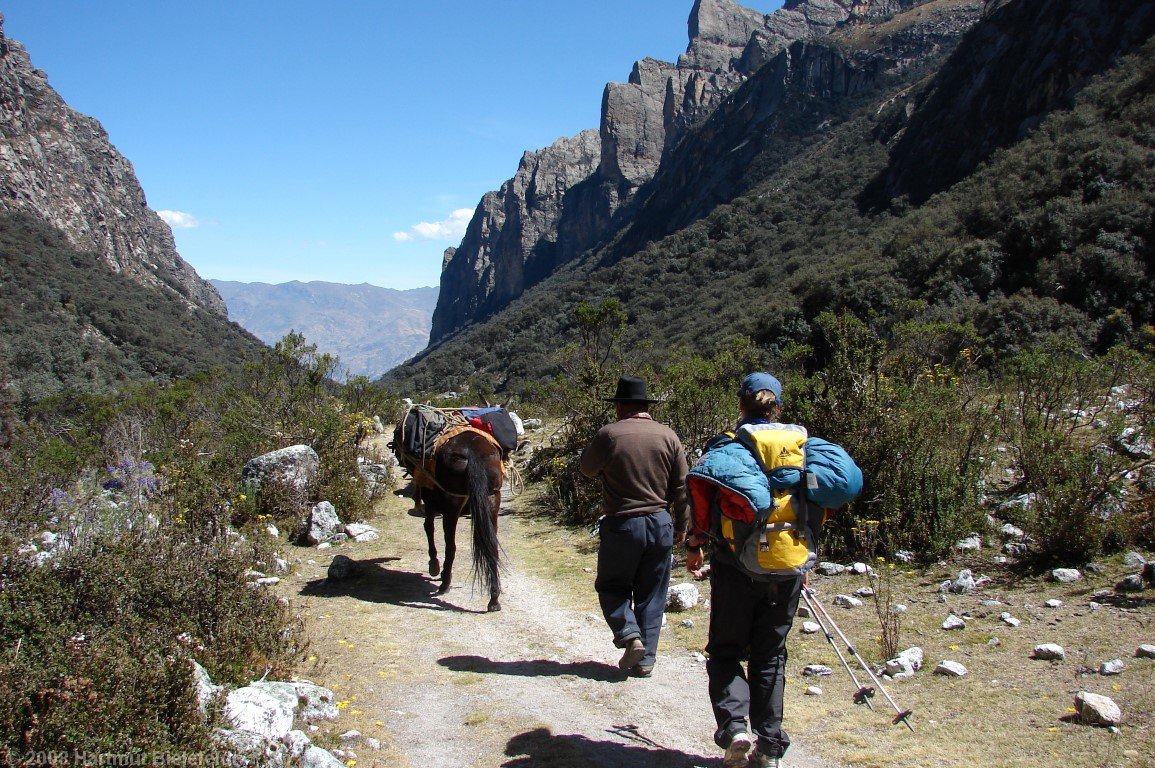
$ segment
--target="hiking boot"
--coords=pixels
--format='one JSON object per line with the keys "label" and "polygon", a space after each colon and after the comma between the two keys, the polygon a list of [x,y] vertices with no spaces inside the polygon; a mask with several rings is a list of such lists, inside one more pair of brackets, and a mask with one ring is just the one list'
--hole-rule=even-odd
{"label": "hiking boot", "polygon": [[648,665],[636,664],[631,668],[630,673],[632,677],[646,678],[651,676],[653,671],[653,665]]}
{"label": "hiking boot", "polygon": [[747,756],[751,749],[753,743],[749,735],[744,732],[734,734],[729,745],[726,749],[722,764],[723,768],[746,768],[748,763]]}
{"label": "hiking boot", "polygon": [[618,667],[623,671],[627,671],[639,663],[645,655],[645,648],[639,638],[634,638],[628,641],[623,654],[618,663]]}
{"label": "hiking boot", "polygon": [[747,768],[783,768],[782,758],[777,757],[772,757],[762,753],[756,748],[750,752]]}

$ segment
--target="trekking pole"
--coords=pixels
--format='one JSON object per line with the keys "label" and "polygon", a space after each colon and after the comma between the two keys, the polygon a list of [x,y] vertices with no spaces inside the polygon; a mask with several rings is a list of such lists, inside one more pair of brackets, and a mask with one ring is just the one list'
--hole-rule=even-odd
{"label": "trekking pole", "polygon": [[808,593],[805,589],[802,594],[804,600],[808,606],[813,617],[833,649],[857,690],[853,697],[853,703],[858,704],[865,704],[874,712],[870,699],[875,695],[875,689],[861,684],[835,641],[834,637],[824,623]]}
{"label": "trekking pole", "polygon": [[913,710],[902,710],[896,703],[868,665],[822,605],[813,596],[808,587],[804,585],[801,590],[806,597],[807,604],[817,609],[816,614],[820,613],[834,630],[846,645],[848,652],[852,655],[895,710],[898,715],[892,720],[892,724],[903,722],[913,734],[914,730],[908,719]]}

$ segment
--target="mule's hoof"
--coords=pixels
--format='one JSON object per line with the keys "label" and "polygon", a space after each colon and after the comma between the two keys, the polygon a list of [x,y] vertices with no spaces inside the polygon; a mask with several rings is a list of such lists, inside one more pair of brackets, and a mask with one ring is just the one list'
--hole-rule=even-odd
{"label": "mule's hoof", "polygon": [[449,584],[446,583],[441,585],[437,591],[437,594],[440,595],[444,594],[448,592],[450,588]]}
{"label": "mule's hoof", "polygon": [[493,601],[488,605],[487,612],[496,612],[502,610],[501,605],[497,601]]}
{"label": "mule's hoof", "polygon": [[440,563],[435,559],[431,559],[429,562],[429,575],[432,577],[436,577],[440,575],[441,570]]}

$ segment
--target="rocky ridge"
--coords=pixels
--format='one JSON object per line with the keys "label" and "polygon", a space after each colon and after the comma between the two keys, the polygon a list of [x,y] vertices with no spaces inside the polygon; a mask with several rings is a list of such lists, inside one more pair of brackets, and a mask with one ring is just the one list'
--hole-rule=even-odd
{"label": "rocky ridge", "polygon": [[636,63],[627,82],[606,84],[599,129],[564,138],[545,150],[525,154],[514,178],[482,199],[460,247],[446,251],[439,302],[434,314],[430,340],[433,345],[468,324],[490,316],[563,264],[603,241],[620,225],[641,187],[653,179],[666,158],[688,132],[708,118],[718,106],[756,72],[796,42],[817,39],[842,26],[883,18],[926,0],[792,0],[768,16],[728,0],[697,0],[688,18],[689,46],[676,64],[648,58]]}
{"label": "rocky ridge", "polygon": [[0,211],[27,213],[62,231],[74,249],[98,253],[111,270],[129,277],[142,286],[167,291],[182,297],[188,306],[227,318],[225,304],[214,288],[178,255],[170,228],[150,208],[130,162],[115,149],[101,123],[70,108],[49,84],[45,72],[35,68],[22,44],[5,36],[0,14]]}

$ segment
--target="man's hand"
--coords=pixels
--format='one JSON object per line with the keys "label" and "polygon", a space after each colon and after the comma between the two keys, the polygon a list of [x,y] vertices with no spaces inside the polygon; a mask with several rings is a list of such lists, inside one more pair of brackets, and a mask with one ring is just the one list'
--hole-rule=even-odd
{"label": "man's hand", "polygon": [[696,579],[700,579],[704,578],[703,570],[704,558],[703,551],[699,549],[697,550],[691,550],[687,551],[686,560],[686,570]]}

